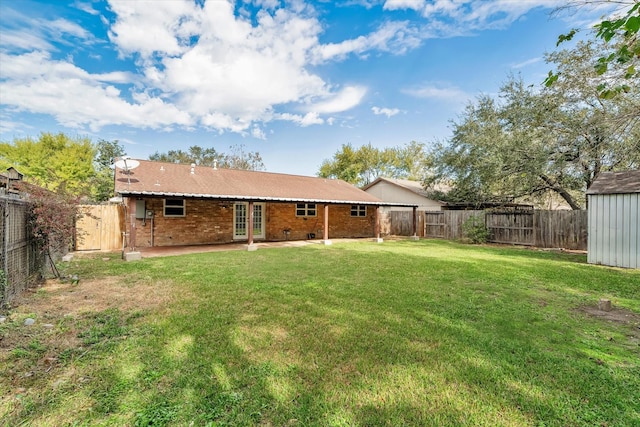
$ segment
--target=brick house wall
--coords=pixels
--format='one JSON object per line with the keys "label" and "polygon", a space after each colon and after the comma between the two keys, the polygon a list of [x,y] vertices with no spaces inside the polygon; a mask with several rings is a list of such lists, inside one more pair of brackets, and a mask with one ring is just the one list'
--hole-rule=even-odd
{"label": "brick house wall", "polygon": [[[164,217],[163,212],[163,198],[146,198],[146,210],[155,212],[153,219],[136,219],[136,247],[148,247],[152,245],[152,236],[151,227],[153,223],[153,246],[189,245],[227,243],[233,242],[233,203],[198,199],[185,199],[185,217]],[[296,203],[266,203],[264,211],[265,240],[273,241],[286,240],[306,240],[311,232],[317,240],[323,238],[324,218],[324,209],[322,204],[317,204],[316,216],[302,217],[296,216]],[[329,238],[375,237],[375,206],[367,206],[365,217],[351,217],[351,205],[329,205]]]}

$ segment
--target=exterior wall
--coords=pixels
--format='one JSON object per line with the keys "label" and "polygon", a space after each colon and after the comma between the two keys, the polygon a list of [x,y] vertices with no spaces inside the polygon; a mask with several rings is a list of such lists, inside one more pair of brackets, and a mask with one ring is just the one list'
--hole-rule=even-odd
{"label": "exterior wall", "polygon": [[605,194],[589,195],[588,222],[588,262],[594,264],[600,264],[612,266],[631,268],[640,268],[640,194]]}
{"label": "exterior wall", "polygon": [[[443,205],[437,201],[426,198],[409,190],[385,181],[381,181],[366,190],[366,192],[386,202],[413,204],[418,205],[418,211],[440,211]],[[412,211],[412,207],[386,207],[382,209],[386,212],[391,211]]]}
{"label": "exterior wall", "polygon": [[[147,198],[145,210],[154,212],[153,218],[135,219],[135,247],[233,243],[233,202],[223,203],[209,200],[185,199],[186,217],[163,217],[163,198]],[[323,239],[324,217],[324,205],[317,203],[317,217],[296,217],[296,203],[267,203],[265,207],[265,239],[270,241],[287,240],[306,240],[311,233],[315,234],[315,239]],[[351,205],[329,205],[329,238],[375,237],[375,206],[367,206],[366,217],[351,217]],[[130,222],[134,212],[127,212],[127,231],[130,232]]]}
{"label": "exterior wall", "polygon": [[184,245],[223,243],[233,242],[233,207],[231,203],[223,204],[206,200],[190,199],[185,199],[185,217],[163,217],[163,198],[151,198],[146,200],[146,210],[154,212],[153,221],[149,218],[144,220],[136,219],[136,247]]}

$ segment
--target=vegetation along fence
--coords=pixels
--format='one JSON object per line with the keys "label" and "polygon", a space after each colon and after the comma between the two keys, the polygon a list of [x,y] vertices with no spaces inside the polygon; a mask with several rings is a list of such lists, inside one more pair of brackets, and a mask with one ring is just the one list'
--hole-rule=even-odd
{"label": "vegetation along fence", "polygon": [[0,196],[0,262],[2,266],[2,274],[0,274],[0,307],[7,305],[18,295],[40,279],[44,258],[28,231],[27,225],[29,212],[28,205],[25,201],[7,196]]}
{"label": "vegetation along fence", "polygon": [[[475,210],[452,210],[448,211],[426,212],[424,216],[424,236],[453,240],[465,237],[463,231],[462,225],[473,216],[483,216],[485,224],[489,231],[489,242],[532,246],[544,248],[561,248],[577,250],[587,250],[587,211],[560,211],[540,210],[520,212],[498,212]],[[396,229],[401,227],[394,227],[392,222],[392,229]]]}

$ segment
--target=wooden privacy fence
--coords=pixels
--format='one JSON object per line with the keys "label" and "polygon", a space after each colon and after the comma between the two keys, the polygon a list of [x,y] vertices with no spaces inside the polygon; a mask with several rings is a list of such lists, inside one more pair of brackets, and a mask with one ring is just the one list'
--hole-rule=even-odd
{"label": "wooden privacy fence", "polygon": [[[389,234],[400,236],[412,236],[413,234],[412,230],[413,226],[413,211],[390,211],[389,216],[390,221],[389,228]],[[419,237],[424,237],[425,217],[422,212],[418,212],[417,215],[416,232]]]}
{"label": "wooden privacy fence", "polygon": [[76,223],[76,251],[90,250],[113,251],[122,248],[122,233],[124,230],[124,208],[120,205],[81,205]]}
{"label": "wooden privacy fence", "polygon": [[558,211],[540,210],[524,212],[496,212],[476,210],[453,210],[449,211],[425,212],[425,237],[442,238],[452,240],[464,238],[462,226],[471,216],[483,216],[485,224],[489,231],[489,242],[533,246],[544,248],[561,248],[579,250],[587,250],[587,224],[588,218],[586,210],[576,211]]}
{"label": "wooden privacy fence", "polygon": [[7,196],[0,196],[0,261],[3,273],[0,277],[0,306],[7,305],[18,295],[40,279],[44,260],[43,253],[39,251],[35,241],[29,231],[28,227],[29,205],[25,201]]}

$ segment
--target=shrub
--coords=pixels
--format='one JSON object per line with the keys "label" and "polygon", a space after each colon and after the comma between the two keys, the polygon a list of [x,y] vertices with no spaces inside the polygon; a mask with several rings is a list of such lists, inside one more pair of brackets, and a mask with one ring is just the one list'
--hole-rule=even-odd
{"label": "shrub", "polygon": [[489,237],[489,231],[485,224],[484,217],[483,215],[474,215],[469,218],[462,224],[462,228],[464,236],[470,240],[474,244],[486,243]]}

